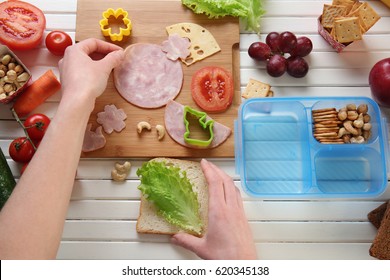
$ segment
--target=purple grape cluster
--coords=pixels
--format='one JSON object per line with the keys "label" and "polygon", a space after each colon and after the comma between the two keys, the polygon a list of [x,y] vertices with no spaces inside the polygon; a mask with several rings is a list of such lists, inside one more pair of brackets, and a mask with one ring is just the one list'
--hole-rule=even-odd
{"label": "purple grape cluster", "polygon": [[[304,36],[298,38],[291,32],[287,31],[279,34],[278,32],[272,32],[267,35],[265,43],[261,42],[255,42],[251,44],[248,50],[248,53],[250,57],[258,61],[266,61],[266,68],[269,75],[273,77],[280,77],[286,72],[293,77],[300,78],[305,77],[309,69],[309,66],[303,57],[307,56],[312,50],[313,46],[311,40]],[[284,55],[288,54],[290,55],[287,59]]]}

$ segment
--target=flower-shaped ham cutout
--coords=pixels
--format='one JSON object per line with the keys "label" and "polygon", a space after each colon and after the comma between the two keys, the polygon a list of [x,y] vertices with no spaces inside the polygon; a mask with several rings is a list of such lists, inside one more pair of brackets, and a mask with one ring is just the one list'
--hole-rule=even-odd
{"label": "flower-shaped ham cutout", "polygon": [[100,126],[94,131],[96,132],[92,131],[91,132],[92,124],[88,124],[85,132],[83,144],[82,149],[83,152],[89,152],[97,150],[104,147],[106,143],[106,139],[102,133],[102,126]]}
{"label": "flower-shaped ham cutout", "polygon": [[191,54],[189,48],[191,44],[188,38],[186,38],[182,37],[175,33],[176,34],[169,35],[168,40],[164,41],[162,44],[162,51],[167,53],[166,55],[169,59],[174,61],[178,59],[179,58],[184,59]]}
{"label": "flower-shaped ham cutout", "polygon": [[97,122],[102,125],[105,132],[109,134],[110,134],[114,131],[119,132],[123,130],[126,126],[124,120],[126,120],[127,116],[123,109],[119,109],[114,105],[106,105],[103,112],[99,112],[97,115]]}

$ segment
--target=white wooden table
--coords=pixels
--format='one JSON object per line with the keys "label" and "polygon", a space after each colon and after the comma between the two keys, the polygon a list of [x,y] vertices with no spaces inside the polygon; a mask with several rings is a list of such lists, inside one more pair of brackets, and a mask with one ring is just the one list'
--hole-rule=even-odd
{"label": "white wooden table", "polygon": [[[321,14],[324,3],[330,3],[330,0],[282,0],[276,1],[264,0],[267,12],[262,21],[262,30],[261,41],[271,31],[291,31],[298,35],[305,35],[312,39],[314,46],[313,52],[307,57],[310,67],[310,71],[305,79],[296,79],[285,75],[280,78],[271,78],[266,72],[263,64],[256,64],[247,54],[247,49],[251,43],[259,39],[256,34],[241,34],[240,48],[241,72],[241,88],[243,89],[251,77],[271,84],[277,97],[298,96],[371,96],[368,84],[368,74],[374,63],[383,58],[390,57],[390,9],[378,1],[368,1],[383,18],[364,36],[364,40],[355,43],[340,54],[336,53],[317,32],[317,17]],[[190,259],[197,258],[194,254],[170,244],[168,236],[138,235],[135,229],[136,220],[138,215],[140,194],[137,188],[139,182],[135,173],[137,169],[142,163],[143,159],[130,159],[133,166],[131,174],[125,183],[116,183],[111,180],[110,173],[116,159],[81,159],[79,166],[61,244],[57,259]],[[367,221],[367,213],[390,198],[390,189],[382,195],[374,199],[346,200],[268,200],[260,201],[243,194],[245,209],[253,231],[259,257],[263,259],[371,259],[368,252],[377,230]],[[28,0],[43,10],[47,20],[47,31],[58,29],[68,32],[74,40],[75,35],[77,0]],[[21,166],[13,162],[8,156],[8,146],[13,139],[24,134],[5,105],[0,107],[0,144],[15,176],[19,177]],[[30,51],[16,53],[32,72],[34,77],[38,77],[48,69],[53,69],[58,76],[57,64],[59,59],[51,55],[43,44],[38,48]],[[239,178],[235,171],[234,159],[210,159],[233,177],[239,187]],[[59,93],[39,107],[39,111],[52,117],[56,110],[60,97]],[[383,115],[389,114],[389,110],[383,109]]]}

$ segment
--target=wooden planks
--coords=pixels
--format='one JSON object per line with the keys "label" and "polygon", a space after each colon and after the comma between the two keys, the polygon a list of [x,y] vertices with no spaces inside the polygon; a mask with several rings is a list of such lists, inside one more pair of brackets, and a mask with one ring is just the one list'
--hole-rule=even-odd
{"label": "wooden planks", "polygon": [[[79,0],[77,9],[76,42],[91,37],[107,40],[101,33],[98,23],[102,16],[102,12],[109,8],[115,9],[121,7],[128,12],[133,25],[132,34],[129,38],[117,44],[124,47],[137,42],[160,44],[168,37],[164,27],[181,22],[190,22],[198,24],[209,30],[216,39],[221,48],[220,52],[188,67],[183,64],[184,80],[182,89],[176,101],[184,105],[188,105],[199,110],[191,97],[190,84],[193,73],[202,67],[214,65],[223,67],[234,74],[236,91],[232,106],[225,113],[209,114],[212,118],[228,126],[233,130],[234,126],[234,121],[237,117],[237,110],[240,103],[239,58],[238,52],[239,32],[238,19],[227,17],[213,21],[202,15],[196,15],[186,8],[178,1],[105,1]],[[234,157],[234,135],[232,134],[225,143],[215,149],[199,150],[182,147],[167,136],[162,141],[158,141],[155,129],[151,132],[138,135],[136,131],[136,124],[141,121],[147,121],[153,126],[164,123],[164,107],[157,109],[143,109],[132,105],[122,98],[116,91],[111,76],[106,91],[97,99],[94,112],[91,114],[90,121],[93,125],[93,129],[97,128],[96,113],[103,111],[104,106],[108,104],[114,104],[125,111],[128,117],[126,121],[127,127],[120,133],[114,133],[106,135],[107,143],[103,149],[93,152],[83,154],[83,157],[154,157],[159,156],[182,157]]]}

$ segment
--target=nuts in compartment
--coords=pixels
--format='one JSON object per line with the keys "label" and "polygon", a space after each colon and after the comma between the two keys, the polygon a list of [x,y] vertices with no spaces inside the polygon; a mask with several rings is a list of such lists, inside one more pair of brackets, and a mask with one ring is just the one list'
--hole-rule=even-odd
{"label": "nuts in compartment", "polygon": [[19,64],[17,60],[9,52],[0,56],[0,101],[5,99],[15,94],[30,78],[30,74],[25,70],[23,66]]}
{"label": "nuts in compartment", "polygon": [[338,110],[335,108],[328,108],[312,110],[313,128],[313,135],[321,144],[343,144],[348,143],[357,144],[366,143],[371,136],[371,117],[368,113],[368,108],[367,104],[361,104],[357,106],[354,104],[347,104],[346,106]]}

